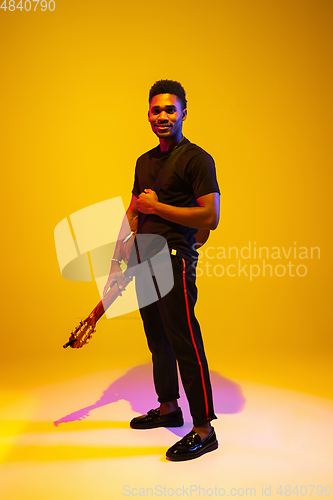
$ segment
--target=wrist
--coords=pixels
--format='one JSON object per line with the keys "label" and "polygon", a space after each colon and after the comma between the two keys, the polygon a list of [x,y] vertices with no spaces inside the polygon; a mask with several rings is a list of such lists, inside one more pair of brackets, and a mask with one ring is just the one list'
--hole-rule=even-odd
{"label": "wrist", "polygon": [[117,258],[112,258],[111,261],[113,263],[118,263],[116,264],[121,265],[121,260],[115,259]]}
{"label": "wrist", "polygon": [[151,213],[155,215],[159,215],[160,208],[162,204],[162,203],[158,201],[157,200],[155,204],[152,208],[152,212]]}

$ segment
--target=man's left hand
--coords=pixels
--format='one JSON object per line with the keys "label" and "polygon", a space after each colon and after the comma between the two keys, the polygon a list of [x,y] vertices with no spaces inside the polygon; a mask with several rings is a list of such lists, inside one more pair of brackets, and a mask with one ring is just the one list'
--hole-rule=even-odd
{"label": "man's left hand", "polygon": [[139,196],[137,200],[137,207],[139,211],[140,212],[146,214],[150,214],[154,213],[154,210],[158,202],[158,197],[155,191],[154,191],[150,189],[145,189]]}

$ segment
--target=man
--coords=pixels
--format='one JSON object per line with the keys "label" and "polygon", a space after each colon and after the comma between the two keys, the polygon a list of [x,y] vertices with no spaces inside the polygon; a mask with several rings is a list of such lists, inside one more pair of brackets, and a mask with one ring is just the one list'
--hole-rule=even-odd
{"label": "man", "polygon": [[[154,132],[159,139],[159,146],[141,156],[137,162],[131,202],[126,214],[132,231],[138,234],[158,234],[165,238],[170,249],[174,281],[172,290],[157,301],[140,309],[149,348],[152,353],[154,381],[160,407],[134,419],[130,423],[132,428],[139,429],[183,426],[182,412],[177,403],[179,397],[178,386],[177,362],[193,420],[193,430],[168,450],[166,455],[169,460],[190,460],[217,448],[218,444],[211,420],[215,418],[209,374],[199,325],[194,313],[197,292],[195,282],[195,269],[197,257],[195,235],[198,229],[216,229],[219,218],[219,192],[213,159],[206,152],[183,137],[182,126],[187,116],[185,91],[180,83],[170,80],[160,80],[150,88],[148,119]],[[104,294],[112,282],[117,281],[120,290],[122,285],[120,244],[125,235],[121,231],[112,262],[110,274]],[[157,194],[153,188],[162,170],[164,176]],[[172,162],[175,152],[178,147],[180,155]]]}

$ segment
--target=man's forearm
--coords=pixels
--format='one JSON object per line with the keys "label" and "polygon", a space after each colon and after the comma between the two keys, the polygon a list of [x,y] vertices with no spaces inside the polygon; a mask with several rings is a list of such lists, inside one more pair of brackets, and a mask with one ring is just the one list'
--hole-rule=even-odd
{"label": "man's forearm", "polygon": [[113,257],[115,259],[121,261],[121,246],[124,239],[129,234],[128,230],[128,226],[130,226],[130,228],[131,232],[135,232],[137,231],[138,223],[138,215],[134,214],[131,212],[127,211],[122,223],[122,225],[118,236],[116,245]]}
{"label": "man's forearm", "polygon": [[198,206],[192,207],[178,207],[171,205],[161,203],[158,199],[157,193],[150,189],[145,189],[139,196],[137,199],[137,209],[141,212],[147,214],[154,214],[169,221],[192,228],[203,229],[216,229],[219,219],[219,194],[214,192],[198,198],[196,199]]}
{"label": "man's forearm", "polygon": [[188,227],[204,229],[215,229],[217,225],[217,218],[215,214],[206,207],[177,207],[157,202],[153,208],[152,213],[172,222],[174,222]]}

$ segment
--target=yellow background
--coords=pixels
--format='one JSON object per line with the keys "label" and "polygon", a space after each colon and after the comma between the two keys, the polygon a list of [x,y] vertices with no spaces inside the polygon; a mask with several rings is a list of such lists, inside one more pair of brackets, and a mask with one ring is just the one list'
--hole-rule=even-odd
{"label": "yellow background", "polygon": [[1,124],[2,284],[1,289],[2,333],[1,354],[3,405],[15,398],[18,391],[106,369],[130,367],[150,360],[138,312],[112,320],[101,320],[91,344],[78,352],[61,348],[78,321],[88,315],[99,299],[95,282],[69,282],[61,277],[56,257],[53,233],[55,225],[71,213],[103,200],[121,196],[126,206],[129,202],[136,158],[157,144],[147,121],[148,91],[156,79],[166,78],[179,80],[187,91],[188,117],[184,125],[184,135],[208,151],[215,159],[221,191],[221,223],[206,245],[241,248],[250,242],[269,247],[321,247],[320,259],[296,262],[308,265],[305,277],[212,277],[200,276],[197,312],[202,328],[210,367],[226,376],[279,386],[329,398],[333,396],[331,377],[332,330],[331,197],[332,165],[330,123],[332,114],[331,97],[332,1],[182,1],[176,4],[149,1],[111,2],[104,0],[92,2],[56,0],[55,12],[0,12],[1,62]]}

